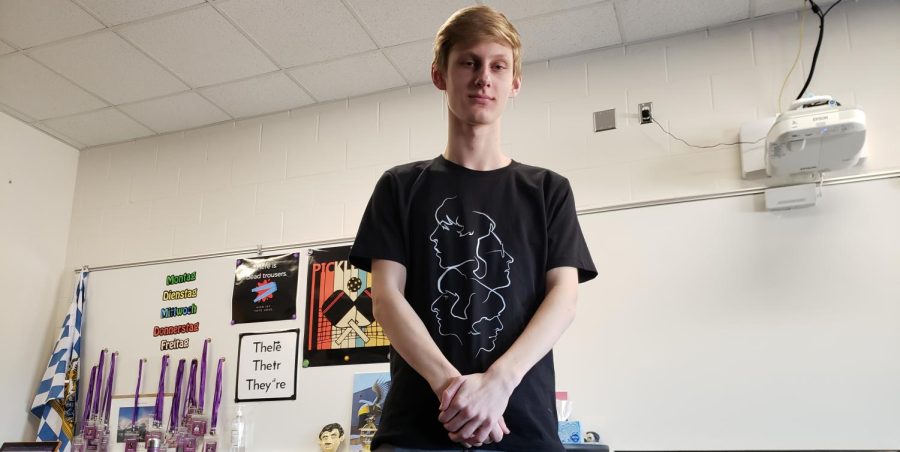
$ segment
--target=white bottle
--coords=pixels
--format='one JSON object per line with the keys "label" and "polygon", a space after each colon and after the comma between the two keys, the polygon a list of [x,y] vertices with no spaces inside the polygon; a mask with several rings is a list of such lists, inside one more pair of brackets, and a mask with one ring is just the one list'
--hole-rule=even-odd
{"label": "white bottle", "polygon": [[231,423],[231,441],[230,452],[244,452],[246,447],[245,428],[245,422],[243,416],[241,405],[237,405],[235,415]]}

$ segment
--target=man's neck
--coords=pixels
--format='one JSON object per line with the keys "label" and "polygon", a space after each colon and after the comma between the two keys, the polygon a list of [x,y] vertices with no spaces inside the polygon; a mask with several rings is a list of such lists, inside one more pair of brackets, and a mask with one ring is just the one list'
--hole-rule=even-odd
{"label": "man's neck", "polygon": [[510,164],[511,159],[502,152],[500,144],[500,123],[485,125],[474,125],[462,123],[450,113],[447,147],[443,155],[446,159],[461,166],[478,171],[488,171],[501,168]]}

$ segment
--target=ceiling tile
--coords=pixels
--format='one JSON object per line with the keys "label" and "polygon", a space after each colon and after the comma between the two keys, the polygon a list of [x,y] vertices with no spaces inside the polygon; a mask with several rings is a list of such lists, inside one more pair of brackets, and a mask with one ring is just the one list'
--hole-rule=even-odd
{"label": "ceiling tile", "polygon": [[1,41],[0,42],[0,55],[2,55],[14,52],[16,49],[12,47]]}
{"label": "ceiling tile", "polygon": [[748,18],[749,10],[749,0],[681,0],[676,2],[668,0],[614,0],[616,10],[619,14],[622,38],[627,43],[676,34],[682,32],[706,28],[714,24],[722,24]]}
{"label": "ceiling tile", "polygon": [[122,141],[152,135],[153,132],[130,118],[113,107],[67,117],[47,120],[42,123],[48,128],[87,146],[91,146]]}
{"label": "ceiling tile", "polygon": [[118,107],[123,111],[154,130],[160,133],[193,128],[231,119],[217,107],[194,92],[189,92],[163,98]]}
{"label": "ceiling tile", "polygon": [[73,147],[77,149],[83,149],[87,146],[56,131],[55,131],[40,123],[33,123],[32,126],[44,133],[56,139],[68,144]]}
{"label": "ceiling tile", "polygon": [[109,25],[115,25],[161,14],[204,2],[204,0],[78,0]]}
{"label": "ceiling tile", "polygon": [[13,45],[23,49],[104,28],[102,24],[69,0],[2,0],[0,4],[0,38]]}
{"label": "ceiling tile", "polygon": [[319,101],[338,99],[384,90],[405,85],[404,81],[398,72],[380,52],[369,53],[322,64],[290,70],[291,74]]}
{"label": "ceiling tile", "polygon": [[125,103],[164,95],[186,90],[189,88],[171,74],[112,32],[102,32],[97,34],[34,50],[28,53],[34,58],[73,81],[113,104]]}
{"label": "ceiling tile", "polygon": [[417,1],[395,0],[346,0],[353,7],[381,47],[387,47],[428,38],[433,39],[437,30],[447,19],[454,12],[462,8],[475,5],[475,1],[457,0],[425,0]]}
{"label": "ceiling tile", "polygon": [[273,71],[277,68],[222,16],[210,7],[203,7],[133,25],[126,25],[119,30],[124,36],[166,66],[192,86],[196,87],[209,85]]}
{"label": "ceiling tile", "polygon": [[544,1],[540,0],[536,1],[508,0],[485,0],[484,3],[500,11],[511,20],[559,11],[598,2],[598,0],[564,0]]}
{"label": "ceiling tile", "polygon": [[413,85],[427,83],[431,83],[430,69],[433,59],[433,44],[431,40],[428,40],[404,44],[384,49],[383,51],[390,60],[395,64],[409,84]]}
{"label": "ceiling tile", "polygon": [[0,103],[0,112],[3,112],[26,123],[30,123],[34,122],[34,119],[29,117],[26,115],[4,104]]}
{"label": "ceiling tile", "polygon": [[314,103],[313,99],[283,73],[279,72],[274,74],[219,86],[202,89],[202,94],[237,119],[273,112],[288,110]]}
{"label": "ceiling tile", "polygon": [[621,40],[612,4],[606,2],[572,10],[515,21],[513,22],[522,37],[523,55],[524,61],[537,61],[593,49],[619,44]]}
{"label": "ceiling tile", "polygon": [[218,7],[245,31],[283,67],[290,67],[335,59],[375,49],[375,45],[359,23],[341,2],[329,0],[234,0],[217,3]]}
{"label": "ceiling tile", "polygon": [[0,58],[0,101],[21,112],[36,119],[64,116],[86,111],[98,109],[108,105],[77,86],[22,54],[12,54]]}

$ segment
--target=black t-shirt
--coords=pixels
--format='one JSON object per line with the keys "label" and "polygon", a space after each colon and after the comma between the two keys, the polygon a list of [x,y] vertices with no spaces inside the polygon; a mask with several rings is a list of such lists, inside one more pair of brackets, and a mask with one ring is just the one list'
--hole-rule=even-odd
{"label": "black t-shirt", "polygon": [[[577,219],[574,200],[568,180],[551,171],[514,162],[497,170],[475,172],[441,157],[399,166],[387,171],[378,182],[364,214],[350,256],[350,263],[369,272],[372,259],[393,260],[407,267],[405,297],[451,364],[464,375],[488,370],[489,366],[506,352],[524,330],[545,296],[547,270],[563,266],[577,267],[579,282],[587,281],[597,274]],[[391,353],[392,388],[388,395],[374,443],[417,448],[449,449],[455,447],[438,419],[439,400],[425,380],[395,352]],[[550,351],[524,377],[511,396],[504,418],[511,432],[502,442],[480,447],[508,451],[563,451],[557,435],[553,357]]]}

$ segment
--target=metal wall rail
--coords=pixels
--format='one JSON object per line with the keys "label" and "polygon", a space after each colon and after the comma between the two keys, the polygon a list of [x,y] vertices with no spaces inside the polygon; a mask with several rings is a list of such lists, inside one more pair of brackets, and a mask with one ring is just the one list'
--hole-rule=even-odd
{"label": "metal wall rail", "polygon": [[[75,273],[87,269],[93,272],[100,271],[198,260],[221,257],[244,255],[255,253],[272,252],[300,248],[311,248],[352,243],[354,237],[345,237],[333,239],[274,246],[259,246],[252,248],[180,257],[92,267],[87,266],[75,269]],[[605,207],[582,209],[576,213],[580,216],[608,212],[699,201],[762,194],[768,187],[761,186],[757,187],[704,195],[680,197],[615,205]],[[896,178],[900,178],[900,170],[891,171],[854,176],[837,177],[823,180],[822,184],[827,186]]]}

